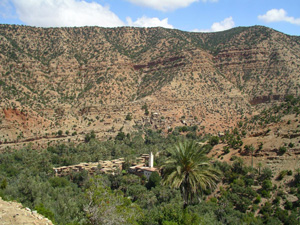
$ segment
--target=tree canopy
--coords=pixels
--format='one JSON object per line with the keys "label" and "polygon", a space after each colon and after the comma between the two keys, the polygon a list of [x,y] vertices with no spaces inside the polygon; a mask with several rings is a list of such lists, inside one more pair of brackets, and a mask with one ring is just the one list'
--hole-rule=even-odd
{"label": "tree canopy", "polygon": [[179,188],[181,192],[184,202],[184,208],[196,197],[202,194],[203,190],[214,188],[219,180],[221,174],[219,170],[215,169],[211,164],[206,156],[206,151],[199,146],[196,142],[192,141],[186,141],[180,143],[173,148],[169,149],[170,158],[166,162],[164,166],[164,175],[163,184],[171,186],[173,188]]}

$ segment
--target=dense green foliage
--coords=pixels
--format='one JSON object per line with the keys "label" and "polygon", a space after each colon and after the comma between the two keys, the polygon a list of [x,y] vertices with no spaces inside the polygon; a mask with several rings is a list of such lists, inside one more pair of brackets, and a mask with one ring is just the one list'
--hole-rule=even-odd
{"label": "dense green foliage", "polygon": [[[99,173],[92,177],[88,176],[86,171],[77,172],[65,177],[55,177],[52,168],[59,166],[74,164],[85,161],[94,161],[124,157],[127,165],[142,153],[155,152],[160,151],[160,157],[155,159],[156,166],[162,166],[166,162],[175,145],[185,140],[184,136],[171,134],[164,138],[160,132],[148,130],[144,139],[140,134],[125,135],[122,140],[117,139],[100,142],[89,135],[89,141],[78,145],[71,143],[60,145],[51,145],[46,149],[37,151],[28,146],[20,150],[8,150],[0,155],[0,196],[6,200],[15,199],[25,206],[35,210],[51,219],[56,224],[177,224],[297,224],[297,218],[299,211],[300,201],[289,202],[282,188],[274,188],[272,181],[272,172],[267,168],[257,170],[251,167],[246,167],[240,158],[236,158],[231,165],[226,163],[214,162],[214,166],[224,174],[220,191],[216,192],[212,189],[203,189],[203,194],[199,195],[197,201],[190,201],[188,206],[184,209],[184,200],[179,189],[161,185],[161,179],[155,172],[151,175],[149,181],[134,175],[124,172],[114,175],[104,175]],[[293,192],[300,200],[300,176],[297,171],[284,174],[284,176],[294,176],[294,182],[290,184]],[[204,141],[202,137],[197,137],[197,141]],[[209,150],[211,148],[206,146],[201,148]]]}

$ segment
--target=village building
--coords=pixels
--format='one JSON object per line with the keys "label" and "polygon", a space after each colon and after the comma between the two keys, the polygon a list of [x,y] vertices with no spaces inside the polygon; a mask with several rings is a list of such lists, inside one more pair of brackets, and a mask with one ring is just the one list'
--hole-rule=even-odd
{"label": "village building", "polygon": [[[87,171],[89,175],[93,175],[98,172],[98,173],[111,174],[118,174],[123,170],[125,161],[123,157],[118,159],[110,160],[103,161],[101,160],[97,162],[89,163],[82,163],[75,165],[58,167],[53,169],[55,173],[55,175],[61,177],[70,175],[74,172],[79,172],[85,170]],[[144,176],[148,179],[150,178],[151,174],[155,171],[159,173],[159,169],[154,167],[154,157],[152,152],[149,154],[142,154],[140,157],[136,158],[137,162],[130,167],[128,172],[140,176]],[[148,161],[148,167],[146,165]]]}
{"label": "village building", "polygon": [[79,172],[83,170],[87,171],[89,175],[93,175],[98,171],[101,173],[105,173],[114,174],[119,172],[122,171],[125,162],[124,158],[120,158],[110,161],[103,161],[101,160],[97,162],[91,163],[82,163],[75,165],[58,167],[53,169],[57,177],[58,176],[67,176],[71,174],[73,172]]}
{"label": "village building", "polygon": [[129,172],[135,174],[139,176],[143,176],[143,175],[148,179],[149,179],[152,173],[156,171],[157,172],[159,173],[159,169],[154,167],[154,157],[152,151],[149,155],[147,154],[143,154],[142,157],[144,157],[146,160],[148,157],[148,166],[149,167],[145,166],[145,163],[133,166],[129,168]]}

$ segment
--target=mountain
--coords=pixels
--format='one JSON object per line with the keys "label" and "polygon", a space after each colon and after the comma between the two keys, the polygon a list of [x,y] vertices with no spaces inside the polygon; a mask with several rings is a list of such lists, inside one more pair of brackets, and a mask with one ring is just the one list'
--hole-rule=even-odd
{"label": "mountain", "polygon": [[71,28],[41,28],[11,25],[0,25],[0,89],[2,94],[0,102],[0,140],[2,147],[22,145],[33,140],[35,145],[42,145],[50,141],[70,140],[75,141],[83,141],[84,135],[94,130],[97,138],[104,139],[113,137],[121,130],[127,133],[136,131],[142,127],[160,129],[165,132],[174,126],[197,125],[200,132],[215,133],[231,128],[242,118],[250,116],[283,99],[288,95],[299,95],[298,91],[300,83],[300,37],[287,35],[263,26],[240,27],[218,33],[192,33],[173,29],[155,28],[134,28],[130,27],[112,28],[89,27]]}

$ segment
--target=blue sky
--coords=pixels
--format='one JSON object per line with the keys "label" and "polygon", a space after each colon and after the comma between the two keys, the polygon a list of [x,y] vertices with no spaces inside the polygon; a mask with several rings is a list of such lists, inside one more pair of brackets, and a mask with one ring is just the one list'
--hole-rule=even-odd
{"label": "blue sky", "polygon": [[239,26],[245,26],[260,25],[267,26],[287,34],[294,35],[300,35],[300,0],[192,0],[0,0],[0,23],[5,24],[20,24],[41,27],[56,27],[91,26],[114,27],[122,26],[153,27],[158,26],[178,29],[186,31],[205,32],[212,32],[224,30]]}

